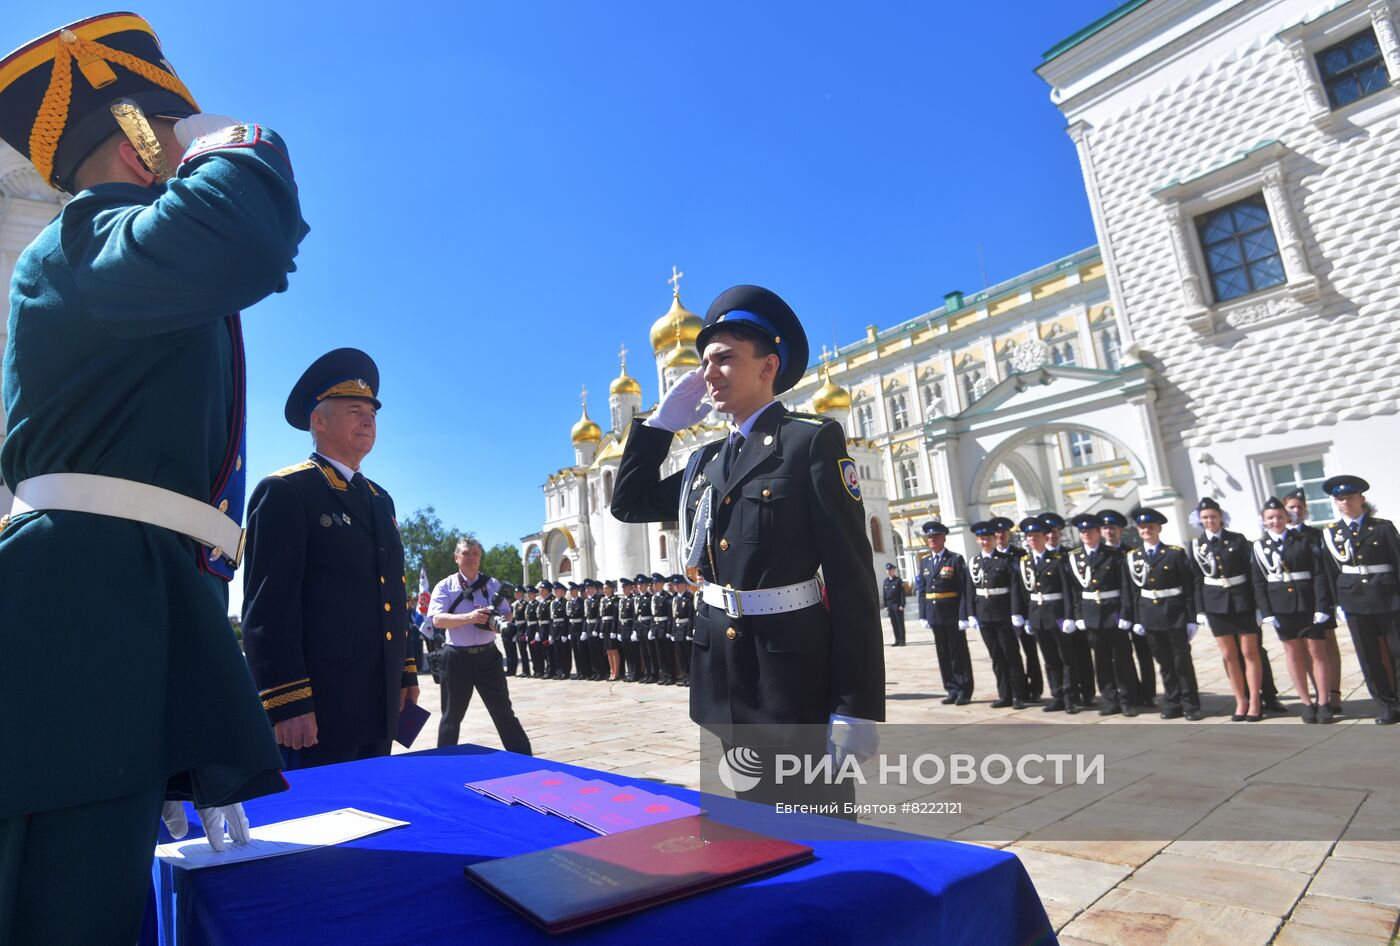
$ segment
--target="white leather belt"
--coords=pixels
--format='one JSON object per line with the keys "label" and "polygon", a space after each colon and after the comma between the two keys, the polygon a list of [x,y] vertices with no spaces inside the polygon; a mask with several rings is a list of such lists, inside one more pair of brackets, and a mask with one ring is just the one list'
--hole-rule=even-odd
{"label": "white leather belt", "polygon": [[1002,587],[1000,588],[976,588],[975,591],[978,596],[987,597],[1001,595],[1005,595],[1010,593],[1010,587]]}
{"label": "white leather belt", "polygon": [[1141,595],[1151,601],[1156,601],[1167,598],[1179,596],[1183,593],[1183,589],[1179,587],[1159,590],[1141,589]]}
{"label": "white leather belt", "polygon": [[1272,574],[1267,575],[1267,580],[1271,582],[1280,583],[1291,581],[1300,581],[1312,578],[1312,571],[1300,571],[1298,572],[1284,572],[1276,575]]}
{"label": "white leather belt", "polygon": [[580,624],[584,623],[584,619],[569,619],[569,623],[574,624]]}
{"label": "white leather belt", "polygon": [[1357,574],[1364,575],[1388,573],[1394,571],[1394,566],[1387,564],[1381,564],[1379,565],[1344,565],[1340,566],[1343,573],[1348,574]]}
{"label": "white leather belt", "polygon": [[125,519],[162,527],[188,537],[211,549],[211,558],[223,557],[238,567],[244,551],[244,531],[239,524],[212,505],[163,488],[120,478],[78,473],[54,473],[36,476],[22,481],[15,486],[12,516],[27,512],[48,510],[78,512]]}
{"label": "white leather belt", "polygon": [[703,584],[701,590],[702,600],[713,607],[721,609],[731,618],[767,615],[799,610],[821,603],[821,584],[815,577],[804,582],[775,588],[741,591],[709,583]]}
{"label": "white leather belt", "polygon": [[1222,578],[1204,577],[1203,579],[1205,584],[1213,586],[1227,588],[1242,585],[1246,583],[1248,577],[1241,575]]}
{"label": "white leather belt", "polygon": [[1038,604],[1063,600],[1064,596],[1063,593],[1042,593],[1034,592],[1029,595],[1033,603]]}
{"label": "white leather belt", "polygon": [[1121,598],[1121,590],[1106,590],[1108,591],[1092,592],[1084,591],[1081,598],[1098,603],[1105,600]]}

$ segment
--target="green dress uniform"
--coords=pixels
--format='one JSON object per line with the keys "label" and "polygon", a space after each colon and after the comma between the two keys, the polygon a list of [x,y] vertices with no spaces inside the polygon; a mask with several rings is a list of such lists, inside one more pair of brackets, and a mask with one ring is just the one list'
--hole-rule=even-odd
{"label": "green dress uniform", "polygon": [[[142,910],[162,799],[191,799],[199,807],[221,806],[285,788],[280,758],[227,615],[231,560],[215,549],[114,507],[107,513],[63,511],[58,496],[28,501],[25,482],[55,474],[84,474],[156,487],[241,524],[245,467],[243,350],[238,311],[285,287],[305,232],[286,146],[274,132],[256,125],[236,125],[191,143],[170,180],[152,186],[105,182],[79,192],[17,259],[12,283],[2,391],[10,432],[0,451],[0,474],[17,496],[16,514],[0,518],[0,704],[8,721],[0,738],[0,941],[105,943],[134,941]],[[90,150],[119,130],[107,108],[116,98],[133,98],[152,114],[180,118],[198,111],[144,21],[129,13],[85,20],[30,44],[0,63],[0,137],[30,158],[48,182],[71,190],[73,173]],[[69,624],[61,693],[38,668],[48,665],[48,645],[32,632],[58,601],[81,602],[102,616]],[[68,83],[57,142],[31,153],[30,129],[61,81]]]}

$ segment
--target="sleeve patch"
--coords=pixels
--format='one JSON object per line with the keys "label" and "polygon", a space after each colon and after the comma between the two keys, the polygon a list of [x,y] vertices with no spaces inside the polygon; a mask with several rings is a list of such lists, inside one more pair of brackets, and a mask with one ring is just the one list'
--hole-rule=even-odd
{"label": "sleeve patch", "polygon": [[261,139],[261,129],[258,125],[236,124],[193,140],[182,160],[182,164],[210,151],[256,145]]}
{"label": "sleeve patch", "polygon": [[842,458],[837,461],[838,469],[844,488],[851,498],[859,502],[861,498],[861,490],[856,463],[851,458]]}

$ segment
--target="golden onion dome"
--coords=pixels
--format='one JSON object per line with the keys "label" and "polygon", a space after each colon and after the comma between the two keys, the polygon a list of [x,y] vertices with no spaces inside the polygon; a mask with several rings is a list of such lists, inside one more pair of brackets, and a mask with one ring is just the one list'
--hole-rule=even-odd
{"label": "golden onion dome", "polygon": [[847,411],[851,410],[852,400],[851,395],[844,389],[835,384],[828,378],[818,390],[814,398],[814,411],[818,413],[827,414],[837,411]]}
{"label": "golden onion dome", "polygon": [[586,415],[586,408],[581,418],[573,427],[571,431],[571,439],[573,444],[577,445],[583,443],[599,443],[602,438],[602,430]]}
{"label": "golden onion dome", "polygon": [[676,343],[664,360],[664,368],[668,369],[681,367],[692,368],[700,366],[701,362],[699,355],[693,345],[684,345],[678,337]]}
{"label": "golden onion dome", "polygon": [[679,336],[683,345],[693,348],[704,323],[700,317],[688,310],[680,303],[678,292],[673,294],[673,301],[669,310],[653,324],[650,330],[650,340],[655,354],[660,355],[674,344],[679,330]]}
{"label": "golden onion dome", "polygon": [[625,371],[612,381],[609,390],[610,395],[632,395],[641,396],[641,389],[639,383],[634,379],[626,374]]}

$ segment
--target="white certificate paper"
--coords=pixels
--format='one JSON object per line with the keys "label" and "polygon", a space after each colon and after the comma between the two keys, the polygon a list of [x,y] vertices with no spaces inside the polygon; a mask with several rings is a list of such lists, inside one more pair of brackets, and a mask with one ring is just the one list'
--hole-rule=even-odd
{"label": "white certificate paper", "polygon": [[224,852],[215,852],[204,837],[155,846],[155,856],[165,863],[184,869],[195,869],[239,863],[300,852],[340,844],[409,823],[350,808],[333,811],[272,824],[252,827],[250,831],[251,841],[242,847],[226,839]]}

